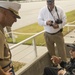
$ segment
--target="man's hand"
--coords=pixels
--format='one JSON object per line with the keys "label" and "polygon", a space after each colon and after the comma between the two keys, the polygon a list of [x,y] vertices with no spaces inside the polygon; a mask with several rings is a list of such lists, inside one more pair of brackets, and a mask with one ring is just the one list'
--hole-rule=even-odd
{"label": "man's hand", "polygon": [[9,69],[9,70],[5,72],[1,67],[0,65],[0,75],[12,75],[12,72],[9,71],[12,69]]}
{"label": "man's hand", "polygon": [[52,22],[53,21],[48,20],[47,22],[46,20],[46,24],[50,26],[51,26]]}
{"label": "man's hand", "polygon": [[59,70],[58,73],[58,75],[64,75],[66,72],[66,70]]}
{"label": "man's hand", "polygon": [[59,25],[55,23],[53,26],[54,30],[55,29],[59,28]]}
{"label": "man's hand", "polygon": [[48,20],[46,23],[47,25],[51,26],[55,29],[59,28],[59,25],[55,23],[53,25],[53,21]]}
{"label": "man's hand", "polygon": [[9,71],[12,69],[10,69],[4,73],[7,75],[12,75],[12,72]]}
{"label": "man's hand", "polygon": [[53,55],[51,59],[54,64],[57,65],[61,62],[61,57],[54,56]]}

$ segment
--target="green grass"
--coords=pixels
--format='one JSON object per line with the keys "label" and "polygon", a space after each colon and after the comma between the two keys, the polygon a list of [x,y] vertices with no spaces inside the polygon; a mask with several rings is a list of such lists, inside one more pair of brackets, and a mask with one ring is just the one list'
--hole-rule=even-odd
{"label": "green grass", "polygon": [[67,13],[66,12],[67,18],[67,22],[70,22],[75,21],[75,10],[74,10],[72,11],[71,11]]}
{"label": "green grass", "polygon": [[[22,28],[15,30],[14,32],[27,33],[37,33],[43,30],[43,27],[38,25],[38,23],[35,23],[28,26],[26,26]],[[31,36],[32,36],[32,34],[30,35],[23,35],[19,34],[21,35],[17,34],[18,39],[17,37],[16,39],[16,43],[17,43]],[[43,43],[43,40],[39,39],[40,38],[44,39],[43,34],[35,38],[38,40],[36,40],[38,45],[42,45],[40,44]],[[11,38],[7,38],[7,41],[11,43],[12,43],[12,39]],[[25,43],[26,44],[30,45],[32,41],[30,40]],[[16,35],[16,34],[15,33],[15,35]],[[39,43],[38,44],[38,42],[39,42]]]}
{"label": "green grass", "polygon": [[44,27],[41,27],[37,24],[39,23],[36,23],[29,25],[19,29],[18,29],[14,31],[25,33],[32,33],[39,32],[44,29],[42,28]]}
{"label": "green grass", "polygon": [[13,63],[14,71],[16,72],[17,71],[24,66],[25,66],[25,63],[15,61],[11,62]]}
{"label": "green grass", "polygon": [[[34,23],[34,24],[29,25],[19,29],[15,30],[15,32],[26,33],[37,33],[43,30],[43,27],[38,25],[38,23]],[[67,18],[67,22],[71,22],[75,20],[75,10],[72,11],[67,13],[66,12]],[[45,45],[45,42],[43,34],[42,34],[35,38],[36,40],[36,44],[39,45]],[[32,34],[30,35],[25,35],[19,34],[21,35],[18,34],[14,34],[17,35],[18,38],[16,38],[16,43],[17,43],[31,36],[32,36]],[[67,27],[65,27],[63,31],[63,33],[65,36],[68,32],[67,31]],[[30,40],[25,43],[23,44],[28,44],[28,45],[32,44],[32,40]],[[12,44],[12,39],[7,38],[8,42],[11,42]],[[74,29],[74,27],[70,27],[70,31]]]}

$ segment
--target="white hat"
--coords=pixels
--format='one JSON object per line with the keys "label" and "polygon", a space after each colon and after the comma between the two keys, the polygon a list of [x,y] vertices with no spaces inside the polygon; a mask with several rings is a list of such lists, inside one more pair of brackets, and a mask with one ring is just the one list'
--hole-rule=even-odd
{"label": "white hat", "polygon": [[0,7],[2,7],[8,9],[13,12],[16,16],[18,18],[20,18],[19,14],[18,13],[18,12],[21,7],[21,5],[17,3],[10,2],[6,1],[0,1]]}

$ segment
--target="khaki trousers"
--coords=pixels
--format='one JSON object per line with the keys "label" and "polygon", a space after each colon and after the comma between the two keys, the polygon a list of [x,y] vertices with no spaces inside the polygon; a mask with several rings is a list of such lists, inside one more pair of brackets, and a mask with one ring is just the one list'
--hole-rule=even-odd
{"label": "khaki trousers", "polygon": [[[53,35],[51,35],[50,33],[46,32],[44,33],[45,41],[46,41],[47,49],[48,49],[49,53],[52,56],[52,55],[56,55],[56,52],[58,53],[58,56],[62,58],[62,60],[65,60],[66,61],[66,50],[65,50],[64,38],[63,38],[63,35],[62,32],[59,32]],[[55,49],[55,44],[56,44],[56,49]],[[55,50],[56,50],[56,51]]]}

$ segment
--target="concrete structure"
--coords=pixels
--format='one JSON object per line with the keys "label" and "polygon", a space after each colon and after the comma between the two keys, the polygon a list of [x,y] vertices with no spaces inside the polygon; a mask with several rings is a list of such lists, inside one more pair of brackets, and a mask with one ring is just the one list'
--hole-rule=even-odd
{"label": "concrete structure", "polygon": [[[44,68],[47,67],[51,67],[52,66],[51,63],[50,57],[48,53],[49,52],[45,52],[44,54],[38,57],[28,64],[26,65],[22,68],[16,72],[16,75],[43,75]],[[68,50],[67,52],[68,57],[69,55]],[[66,47],[66,50],[70,49]]]}
{"label": "concrete structure", "polygon": [[26,66],[25,66],[17,72],[16,71],[16,75],[43,75],[43,71],[45,67],[50,67],[51,66],[49,54],[47,53],[46,53],[42,56],[37,58],[32,62]]}

